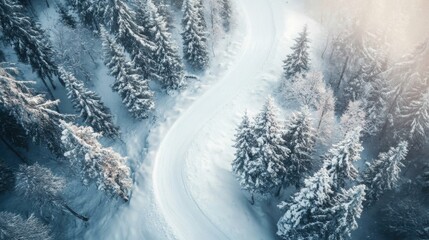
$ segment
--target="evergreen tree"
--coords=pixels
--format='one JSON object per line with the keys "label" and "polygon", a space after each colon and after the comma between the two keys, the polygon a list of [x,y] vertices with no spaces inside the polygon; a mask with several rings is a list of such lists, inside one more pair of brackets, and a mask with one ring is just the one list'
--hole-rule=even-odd
{"label": "evergreen tree", "polygon": [[370,204],[378,200],[383,193],[387,190],[391,190],[398,186],[399,176],[401,171],[401,167],[404,167],[403,163],[402,163],[405,159],[408,152],[408,143],[404,141],[400,142],[396,148],[392,148],[387,152],[379,154],[378,158],[373,161],[368,167],[363,176],[363,182],[367,187],[367,198]]}
{"label": "evergreen tree", "polygon": [[4,0],[0,2],[0,30],[3,34],[3,38],[13,46],[18,56],[19,60],[25,63],[29,63],[33,69],[43,81],[48,90],[49,90],[45,80],[49,79],[53,88],[56,89],[52,79],[56,74],[57,68],[53,60],[54,52],[48,37],[36,22],[25,14],[24,7],[15,0]]}
{"label": "evergreen tree", "polygon": [[404,105],[401,109],[398,117],[399,125],[402,130],[401,135],[405,137],[410,139],[416,146],[424,144],[428,138],[429,132],[429,72],[427,77],[415,83],[413,87],[405,93],[404,100],[405,100]]}
{"label": "evergreen tree", "polygon": [[[386,79],[388,79],[389,89],[387,99],[386,116],[380,132],[380,137],[387,137],[391,138],[396,136],[403,137],[407,134],[407,130],[398,134],[397,130],[401,128],[403,123],[401,116],[406,112],[405,110],[412,99],[409,99],[410,95],[407,93],[411,92],[413,86],[420,86],[427,90],[427,85],[423,84],[429,76],[429,71],[427,65],[427,60],[429,57],[429,43],[427,41],[418,46],[412,53],[404,57],[390,69]],[[420,88],[420,93],[424,92],[424,90]],[[391,131],[388,130],[393,127]],[[395,135],[388,135],[392,133]]]}
{"label": "evergreen tree", "polygon": [[383,77],[378,77],[369,82],[366,89],[365,94],[363,98],[363,104],[364,110],[367,116],[367,125],[366,129],[367,133],[371,135],[375,135],[380,132],[383,122],[386,118],[387,104],[387,97],[388,87],[387,83]]}
{"label": "evergreen tree", "polygon": [[357,219],[359,219],[361,215],[363,208],[363,203],[365,200],[365,185],[359,185],[347,190],[343,190],[336,198],[336,206],[332,207],[333,213],[332,220],[329,222],[327,234],[328,237],[325,239],[334,240],[345,240],[351,238],[351,232],[358,228]]}
{"label": "evergreen tree", "polygon": [[53,240],[50,228],[32,214],[26,219],[19,215],[13,213],[2,211],[0,214],[0,239],[3,240],[43,240]]}
{"label": "evergreen tree", "polygon": [[61,196],[60,196],[66,184],[64,179],[55,175],[47,168],[41,166],[36,163],[30,166],[24,165],[20,165],[19,170],[16,174],[16,183],[15,188],[22,196],[38,205],[38,207],[49,206],[57,208],[63,208],[67,210],[75,216],[81,219],[81,220],[88,221],[88,218],[80,215],[67,206]]}
{"label": "evergreen tree", "polygon": [[208,28],[206,19],[205,18],[205,9],[203,0],[193,0],[194,2],[194,4],[197,14],[199,20],[198,23],[204,32],[207,32],[207,28]]}
{"label": "evergreen tree", "polygon": [[148,29],[150,38],[156,45],[156,49],[153,55],[153,59],[156,65],[155,71],[163,87],[168,90],[175,90],[180,88],[183,86],[184,74],[183,69],[177,48],[174,44],[168,31],[166,21],[159,13],[157,7],[153,4],[151,0],[147,0],[146,6],[141,5],[140,9],[144,12],[142,14],[148,15],[149,20],[147,20],[149,23]]}
{"label": "evergreen tree", "polygon": [[276,115],[277,110],[271,98],[268,99],[263,108],[256,118],[253,133],[256,140],[256,143],[254,155],[249,173],[255,184],[250,192],[262,195],[267,195],[273,192],[282,185],[284,180],[286,171],[285,164],[285,159],[289,156],[290,150],[285,147],[281,135],[281,127]]}
{"label": "evergreen tree", "polygon": [[68,117],[59,113],[54,110],[58,103],[58,101],[50,101],[45,99],[43,95],[34,95],[31,89],[27,87],[28,82],[18,81],[14,78],[17,73],[17,69],[12,67],[6,67],[0,66],[0,106],[1,112],[7,113],[25,132],[33,141],[46,143],[49,149],[56,154],[61,154],[61,147],[58,141],[58,139],[61,133],[61,129],[59,126],[59,120],[64,119]]}
{"label": "evergreen tree", "polygon": [[195,2],[200,0],[185,0],[183,6],[183,10],[184,12],[182,22],[183,30],[182,35],[184,47],[183,48],[185,60],[196,70],[204,70],[208,66],[209,62],[208,44],[207,41],[204,18],[201,15],[199,4]]}
{"label": "evergreen tree", "polygon": [[287,171],[286,176],[287,180],[286,181],[289,185],[293,185],[297,188],[299,188],[303,179],[307,177],[314,166],[311,155],[313,151],[315,140],[315,131],[312,127],[312,120],[308,108],[304,107],[302,111],[294,114],[287,125],[283,138],[285,145],[290,151],[289,157],[286,160],[286,165]]}
{"label": "evergreen tree", "polygon": [[332,188],[332,179],[325,168],[322,168],[311,177],[307,178],[304,182],[304,187],[294,194],[289,203],[283,202],[278,206],[281,208],[285,208],[286,210],[285,214],[281,217],[277,224],[277,234],[284,239],[306,240],[311,239],[322,239],[323,230],[330,215],[326,210],[332,207],[332,200],[331,200],[333,193]]}
{"label": "evergreen tree", "polygon": [[103,40],[103,47],[106,66],[110,69],[110,74],[116,78],[116,80],[113,86],[113,90],[118,92],[120,95],[124,104],[135,119],[143,119],[148,117],[148,112],[154,109],[153,92],[149,89],[148,80],[144,79],[138,72],[134,64],[126,59],[124,51],[121,47],[116,44],[114,39],[110,37],[106,30],[101,27],[101,32]]}
{"label": "evergreen tree", "polygon": [[360,159],[360,154],[363,149],[360,140],[360,133],[361,129],[358,128],[353,131],[349,132],[342,141],[334,145],[328,152],[324,158],[323,168],[325,168],[330,176],[333,180],[333,184],[332,186],[334,191],[337,192],[342,188],[346,186],[347,181],[354,180],[358,177],[358,171],[352,163]]}
{"label": "evergreen tree", "polygon": [[240,124],[237,129],[236,137],[234,146],[236,150],[234,159],[232,163],[232,170],[240,184],[241,188],[248,191],[252,194],[252,204],[253,200],[254,187],[256,186],[256,182],[257,176],[253,175],[251,170],[255,168],[257,163],[254,160],[254,155],[253,148],[255,147],[256,141],[253,130],[253,126],[246,112]]}
{"label": "evergreen tree", "polygon": [[361,103],[358,99],[357,101],[353,101],[349,102],[347,109],[341,117],[340,121],[342,134],[345,135],[349,132],[354,130],[357,128],[361,128],[365,130],[366,128],[366,115],[361,106],[363,105]]}
{"label": "evergreen tree", "polygon": [[232,17],[233,13],[231,12],[233,11],[231,1],[229,0],[219,0],[220,2],[220,16],[222,19],[224,30],[228,33],[231,27]]}
{"label": "evergreen tree", "polygon": [[65,83],[68,91],[68,97],[73,101],[74,107],[80,114],[84,121],[96,131],[101,132],[106,136],[115,137],[119,135],[118,128],[113,124],[113,120],[110,111],[103,103],[100,98],[96,93],[89,90],[85,88],[83,83],[78,80],[69,72],[62,68],[59,69],[60,76]]}
{"label": "evergreen tree", "polygon": [[100,134],[93,132],[92,127],[80,127],[61,121],[61,127],[64,129],[62,133],[62,143],[66,151],[63,155],[70,161],[70,165],[82,173],[85,184],[91,179],[95,179],[99,189],[108,191],[109,192],[120,197],[126,201],[128,201],[129,194],[132,182],[131,183],[130,171],[129,167],[125,164],[126,159],[110,148],[106,148],[101,145],[98,140]]}
{"label": "evergreen tree", "polygon": [[304,74],[309,71],[310,65],[309,67],[310,62],[309,53],[308,54],[309,48],[309,44],[310,40],[308,38],[307,26],[305,24],[303,31],[299,35],[299,37],[295,39],[295,44],[291,47],[292,53],[288,55],[283,65],[284,73],[286,79],[291,79],[295,76],[300,74]]}

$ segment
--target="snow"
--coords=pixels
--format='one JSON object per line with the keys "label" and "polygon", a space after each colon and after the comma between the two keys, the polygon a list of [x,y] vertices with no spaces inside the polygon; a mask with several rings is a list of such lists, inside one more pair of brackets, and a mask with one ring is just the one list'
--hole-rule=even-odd
{"label": "snow", "polygon": [[[238,15],[234,33],[230,37],[229,46],[219,45],[217,54],[206,73],[200,77],[200,81],[189,82],[187,90],[171,99],[161,95],[156,95],[157,111],[150,119],[140,122],[131,119],[121,103],[117,94],[111,91],[109,84],[113,83],[113,78],[107,75],[107,70],[100,62],[98,72],[94,81],[94,87],[101,96],[103,101],[116,116],[116,121],[122,132],[123,144],[116,144],[114,148],[128,156],[134,175],[134,184],[130,201],[126,204],[111,202],[100,204],[98,195],[84,209],[95,208],[90,210],[92,217],[89,227],[85,230],[84,239],[246,239],[276,239],[276,219],[266,212],[261,205],[251,206],[231,171],[231,163],[234,157],[233,140],[236,127],[246,109],[254,116],[261,109],[266,98],[276,90],[279,78],[282,74],[282,61],[289,52],[289,48],[304,25],[308,25],[311,40],[316,38],[319,28],[315,22],[295,10],[298,4],[277,0],[237,0],[233,2]],[[280,114],[281,120],[285,120],[286,116]]]}

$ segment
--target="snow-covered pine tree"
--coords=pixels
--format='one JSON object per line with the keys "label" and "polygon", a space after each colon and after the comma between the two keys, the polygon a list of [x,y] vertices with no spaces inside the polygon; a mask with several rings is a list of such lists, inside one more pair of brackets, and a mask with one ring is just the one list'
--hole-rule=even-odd
{"label": "snow-covered pine tree", "polygon": [[[121,0],[112,0],[114,1],[109,1],[104,12],[104,24],[110,28],[112,33],[117,34],[118,40],[132,56],[134,64],[135,64],[143,78],[151,77],[156,73],[155,69],[156,69],[155,62],[152,55],[156,49],[155,45],[144,33],[148,30],[136,21],[136,14],[132,8],[128,5],[127,1]],[[105,5],[105,1],[101,1],[100,4]]]}
{"label": "snow-covered pine tree", "polygon": [[14,48],[18,56],[19,60],[25,63],[29,63],[33,69],[43,81],[49,93],[53,96],[44,80],[49,79],[51,85],[55,90],[55,85],[52,78],[56,75],[57,67],[53,60],[54,52],[48,37],[44,31],[40,27],[35,20],[27,16],[25,12],[24,7],[15,0],[4,0],[0,2],[0,30],[3,35],[3,39],[10,43]]}
{"label": "snow-covered pine tree", "polygon": [[[393,136],[388,134],[394,133],[401,138],[403,133],[398,135],[396,130],[400,129],[403,118],[397,117],[403,114],[405,107],[409,101],[407,94],[410,90],[412,86],[419,85],[425,80],[429,73],[427,66],[427,60],[429,57],[429,41],[425,41],[425,42],[417,46],[415,50],[410,54],[404,57],[389,70],[386,79],[388,79],[389,87],[387,102],[386,118],[384,120],[380,133],[380,137],[391,137]],[[390,127],[394,127],[393,131],[388,131]]]}
{"label": "snow-covered pine tree", "polygon": [[284,239],[306,240],[311,239],[322,239],[323,229],[329,217],[329,212],[325,210],[331,208],[333,191],[332,190],[332,179],[325,168],[322,168],[312,176],[308,178],[304,181],[304,186],[298,192],[294,194],[289,202],[282,202],[278,207],[286,209],[285,213],[280,219],[277,224],[277,234]]}
{"label": "snow-covered pine tree", "polygon": [[110,75],[114,76],[117,79],[112,87],[114,91],[117,91],[120,95],[124,104],[133,117],[137,119],[142,119],[147,118],[150,111],[154,109],[153,92],[149,89],[148,80],[144,79],[133,63],[127,60],[123,48],[117,45],[115,41],[104,28],[100,29],[103,41],[103,47],[105,62],[106,66],[110,69]]}
{"label": "snow-covered pine tree", "polygon": [[300,74],[304,74],[309,71],[310,67],[309,46],[310,41],[308,37],[307,25],[305,25],[302,32],[299,33],[299,37],[295,39],[295,44],[291,47],[292,53],[288,55],[284,61],[283,70],[284,68],[284,75],[286,79],[293,79],[293,77]]}
{"label": "snow-covered pine tree", "polygon": [[65,187],[66,183],[64,178],[55,175],[47,168],[41,166],[37,163],[30,166],[24,165],[20,165],[16,175],[16,181],[15,188],[17,192],[27,199],[37,204],[38,207],[42,207],[46,206],[65,209],[75,216],[84,221],[88,221],[89,219],[77,213],[68,206],[62,198],[61,194]]}
{"label": "snow-covered pine tree", "polygon": [[43,95],[34,95],[31,89],[26,86],[31,82],[19,81],[15,80],[15,76],[18,72],[16,68],[4,66],[0,65],[0,108],[12,118],[19,125],[23,128],[25,132],[32,140],[37,142],[46,143],[49,149],[56,154],[60,155],[62,150],[58,140],[61,134],[61,129],[59,126],[59,120],[67,118],[67,116],[61,114],[54,110],[59,101],[54,101],[46,100]]}
{"label": "snow-covered pine tree", "polygon": [[96,131],[101,133],[106,136],[115,137],[119,135],[118,128],[113,124],[113,120],[110,111],[103,103],[100,98],[96,93],[85,88],[84,84],[75,78],[71,73],[60,66],[59,71],[60,76],[63,80],[65,82],[68,93],[68,98],[72,100],[75,110],[79,112],[79,116],[90,126]]}
{"label": "snow-covered pine tree", "polygon": [[66,151],[64,155],[69,161],[72,167],[82,174],[83,179],[85,183],[94,178],[99,189],[108,191],[109,192],[120,197],[126,201],[128,201],[130,189],[132,184],[129,167],[126,164],[126,159],[112,149],[103,147],[98,140],[101,135],[93,131],[91,127],[79,127],[61,120],[61,126],[63,129],[61,140]]}
{"label": "snow-covered pine tree", "polygon": [[383,193],[387,190],[391,190],[397,187],[399,179],[399,175],[401,171],[401,167],[404,167],[403,162],[407,156],[408,150],[408,146],[407,142],[403,141],[398,144],[396,148],[391,147],[388,152],[380,153],[377,159],[374,160],[368,167],[362,176],[363,182],[367,187],[367,198],[369,204],[374,202],[378,200]]}
{"label": "snow-covered pine tree", "polygon": [[290,151],[289,157],[286,160],[286,167],[287,171],[286,176],[286,183],[289,185],[293,185],[297,188],[301,187],[302,182],[310,173],[314,167],[314,163],[312,160],[312,156],[315,140],[315,131],[312,126],[312,121],[309,109],[305,106],[300,112],[294,113],[286,126],[285,132],[282,137],[285,145]]}
{"label": "snow-covered pine tree", "polygon": [[367,83],[364,97],[362,98],[364,110],[367,116],[367,123],[366,132],[371,135],[376,135],[380,131],[383,124],[386,118],[387,104],[387,97],[388,87],[387,83],[383,77],[378,77]]}
{"label": "snow-covered pine tree", "polygon": [[399,124],[397,125],[402,129],[401,134],[404,138],[408,138],[413,145],[416,146],[423,145],[429,137],[428,138],[429,132],[429,70],[427,76],[420,77],[420,81],[416,81],[413,85],[410,90],[405,93],[404,100],[404,105],[400,110],[400,114],[398,117]]}
{"label": "snow-covered pine tree", "polygon": [[285,161],[289,155],[290,150],[286,148],[281,136],[282,128],[277,118],[277,110],[272,98],[270,96],[264,105],[262,110],[255,119],[255,122],[253,130],[256,143],[253,154],[254,154],[252,163],[248,170],[251,177],[254,183],[253,188],[250,192],[262,195],[267,195],[272,194],[282,186],[286,172]]}
{"label": "snow-covered pine tree", "polygon": [[0,214],[0,239],[5,240],[11,239],[14,240],[22,239],[29,240],[53,240],[51,229],[40,220],[38,219],[32,214],[26,219],[17,214],[3,211]]}
{"label": "snow-covered pine tree", "polygon": [[366,132],[366,115],[362,108],[362,104],[361,101],[358,100],[354,101],[350,101],[346,110],[341,117],[340,121],[340,125],[341,131],[344,137],[348,132],[349,132],[354,130],[359,127],[363,129],[364,132]]}
{"label": "snow-covered pine tree", "polygon": [[316,109],[316,117],[317,115],[316,124],[317,140],[323,144],[328,145],[331,143],[332,136],[333,132],[333,127],[336,123],[335,118],[335,99],[333,95],[333,91],[327,87],[325,91],[321,92],[320,99],[317,104]]}
{"label": "snow-covered pine tree", "polygon": [[201,26],[202,30],[202,31],[207,32],[207,28],[208,28],[207,22],[205,17],[205,13],[204,0],[193,0],[195,5],[194,5],[197,12],[197,15],[199,19],[198,24]]}
{"label": "snow-covered pine tree", "polygon": [[173,42],[170,34],[168,30],[166,21],[158,12],[158,10],[151,0],[146,0],[146,6],[141,6],[140,9],[147,12],[150,17],[150,22],[152,26],[148,29],[150,32],[149,34],[151,41],[155,43],[156,49],[153,54],[153,59],[155,63],[155,71],[162,85],[167,91],[180,89],[184,84],[184,73],[182,64],[178,52],[177,48]]}
{"label": "snow-covered pine tree", "polygon": [[233,11],[232,7],[231,0],[219,0],[220,4],[220,17],[222,18],[223,26],[225,32],[229,32],[231,28],[232,19]]}
{"label": "snow-covered pine tree", "polygon": [[360,140],[361,130],[358,126],[358,128],[346,134],[345,138],[337,144],[334,144],[328,152],[324,157],[323,166],[327,171],[329,175],[333,180],[332,189],[336,192],[345,187],[347,182],[355,180],[358,176],[358,172],[353,163],[360,159],[360,154],[363,149]]}
{"label": "snow-covered pine tree", "polygon": [[184,47],[183,46],[184,56],[187,62],[196,70],[204,70],[208,66],[209,62],[209,56],[207,39],[207,35],[206,31],[204,27],[205,21],[204,22],[202,16],[200,16],[197,0],[185,0],[183,4],[183,15],[182,24],[183,30],[182,35]]}
{"label": "snow-covered pine tree", "polygon": [[250,120],[246,112],[241,122],[236,131],[236,137],[234,146],[236,150],[235,153],[235,157],[232,163],[232,170],[236,177],[242,189],[247,191],[252,194],[252,204],[253,202],[253,198],[254,188],[256,184],[254,175],[253,175],[251,170],[255,166],[253,149],[256,145],[256,141],[253,130],[253,124]]}
{"label": "snow-covered pine tree", "polygon": [[326,233],[326,238],[322,239],[335,240],[346,240],[351,238],[351,233],[358,228],[357,219],[359,219],[362,213],[363,209],[363,203],[365,200],[365,185],[359,185],[347,190],[343,190],[335,199],[335,205],[332,209],[333,213],[332,219],[329,223]]}

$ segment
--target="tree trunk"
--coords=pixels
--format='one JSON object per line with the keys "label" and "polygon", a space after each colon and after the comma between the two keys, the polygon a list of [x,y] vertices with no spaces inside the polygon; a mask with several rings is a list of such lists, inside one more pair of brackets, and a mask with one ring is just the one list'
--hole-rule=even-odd
{"label": "tree trunk", "polygon": [[253,205],[255,204],[254,198],[254,194],[252,192],[251,197],[250,204]]}
{"label": "tree trunk", "polygon": [[46,89],[48,93],[48,96],[49,94],[51,100],[55,100],[55,98],[52,91],[51,90],[46,82],[46,80],[42,78],[41,77],[42,82]]}
{"label": "tree trunk", "polygon": [[336,89],[337,93],[344,77],[345,71],[348,65],[349,60],[349,56],[347,56],[346,60],[343,66],[341,74],[339,79],[338,82]]}
{"label": "tree trunk", "polygon": [[7,140],[2,137],[4,136],[0,136],[1,141],[18,157],[23,163],[28,164],[29,164],[28,160],[24,157],[15,149],[14,148],[8,141],[7,143]]}
{"label": "tree trunk", "polygon": [[279,197],[282,189],[282,185],[280,185],[275,195],[275,197]]}
{"label": "tree trunk", "polygon": [[82,220],[83,221],[88,221],[89,219],[89,218],[79,214],[79,213],[76,212],[65,203],[63,203],[63,207],[69,212],[76,217]]}

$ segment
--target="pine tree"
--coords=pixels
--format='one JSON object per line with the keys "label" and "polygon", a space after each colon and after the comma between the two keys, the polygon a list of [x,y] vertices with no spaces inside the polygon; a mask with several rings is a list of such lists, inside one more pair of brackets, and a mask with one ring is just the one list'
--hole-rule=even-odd
{"label": "pine tree", "polygon": [[153,59],[156,65],[155,71],[163,87],[168,90],[175,90],[180,88],[183,86],[184,74],[183,69],[177,48],[174,44],[168,31],[166,21],[159,13],[157,7],[153,4],[151,0],[147,0],[146,6],[141,6],[142,11],[147,12],[142,14],[148,15],[150,28],[148,28],[150,32],[149,34],[151,41],[155,43],[156,49],[153,55]]}
{"label": "pine tree", "polygon": [[378,77],[368,83],[363,100],[364,110],[367,116],[367,123],[366,132],[371,135],[375,135],[380,132],[382,125],[386,118],[387,104],[387,97],[388,87],[387,83],[384,78]]}
{"label": "pine tree", "polygon": [[148,80],[144,79],[138,72],[134,64],[126,59],[124,51],[121,47],[116,44],[114,39],[110,37],[106,30],[101,27],[101,32],[103,40],[103,46],[105,62],[106,66],[110,69],[110,75],[114,76],[116,80],[113,86],[113,90],[118,92],[122,99],[123,104],[127,107],[128,111],[137,119],[143,119],[148,117],[148,112],[154,109],[153,92],[149,89]]}
{"label": "pine tree", "polygon": [[285,214],[281,217],[277,224],[277,234],[284,239],[306,240],[311,239],[322,239],[322,230],[326,224],[327,219],[329,219],[329,212],[325,210],[330,208],[332,203],[331,199],[333,194],[332,188],[332,179],[325,168],[322,168],[312,176],[308,178],[304,181],[304,187],[294,194],[289,203],[283,202],[278,206],[281,208],[285,208],[286,210]]}
{"label": "pine tree", "polygon": [[89,90],[85,88],[83,83],[78,80],[69,72],[62,68],[59,68],[60,77],[62,78],[66,85],[68,93],[68,98],[72,100],[75,110],[79,112],[79,116],[83,118],[84,121],[96,131],[102,133],[107,136],[114,137],[118,136],[119,134],[118,128],[113,124],[113,120],[110,111],[103,103],[100,98],[96,93]]}
{"label": "pine tree", "polygon": [[130,169],[125,163],[126,159],[110,148],[106,148],[101,145],[98,140],[100,134],[94,132],[91,127],[80,127],[61,121],[61,127],[64,129],[62,133],[62,143],[66,151],[63,155],[70,161],[70,165],[82,173],[84,182],[87,183],[89,179],[94,179],[99,189],[108,191],[109,192],[120,197],[126,201],[128,201],[129,194],[131,186]]}
{"label": "pine tree", "polygon": [[373,202],[378,200],[383,193],[387,190],[391,190],[397,187],[399,179],[399,175],[401,171],[401,167],[404,167],[403,163],[402,163],[405,159],[408,152],[408,143],[404,141],[400,142],[396,148],[392,148],[387,152],[379,154],[378,158],[373,161],[368,167],[363,176],[363,182],[367,187],[367,198],[369,203],[373,203]]}
{"label": "pine tree", "polygon": [[53,240],[50,228],[32,214],[26,219],[17,214],[3,211],[0,214],[0,240],[19,240],[23,239],[28,240]]}
{"label": "pine tree", "polygon": [[285,160],[289,155],[290,150],[285,147],[281,135],[281,127],[276,115],[277,111],[272,99],[269,97],[263,108],[256,118],[253,133],[256,140],[256,145],[254,151],[254,156],[249,173],[255,184],[250,192],[262,195],[272,194],[278,188],[282,186],[286,171],[285,164]]}
{"label": "pine tree", "polygon": [[182,25],[183,29],[182,35],[184,47],[183,48],[185,60],[196,70],[204,70],[208,66],[209,62],[208,44],[207,42],[206,31],[204,27],[205,23],[203,16],[201,16],[200,8],[198,5],[197,0],[185,0],[183,6],[184,15],[183,13]]}
{"label": "pine tree", "polygon": [[[122,0],[113,0],[108,2],[103,13],[104,13],[104,24],[109,27],[111,32],[116,35],[117,34],[119,41],[131,55],[135,64],[138,68],[143,78],[151,77],[156,71],[155,61],[153,59],[153,54],[156,48],[155,44],[149,40],[149,38],[144,34],[146,30],[136,21],[136,14],[126,1]],[[105,1],[101,1],[100,4],[105,5]]]}
{"label": "pine tree", "polygon": [[403,107],[401,108],[400,113],[398,117],[399,124],[396,124],[403,129],[402,134],[405,138],[409,138],[411,142],[415,145],[421,145],[425,143],[428,138],[429,132],[429,72],[427,78],[415,83],[413,87],[408,91],[406,93],[404,97],[405,102]]}
{"label": "pine tree", "polygon": [[220,2],[220,17],[222,18],[223,22],[224,31],[229,32],[231,28],[232,17],[233,13],[232,5],[230,0],[219,0]]}
{"label": "pine tree", "polygon": [[349,132],[355,130],[356,128],[360,128],[364,129],[365,132],[366,128],[366,115],[362,108],[362,104],[358,99],[357,101],[353,101],[349,102],[347,109],[341,117],[340,121],[342,134],[345,135]]}
{"label": "pine tree", "polygon": [[[394,133],[396,136],[403,137],[403,134],[397,134],[397,130],[401,128],[402,118],[400,118],[407,106],[411,101],[408,94],[412,88],[414,86],[422,84],[428,76],[429,72],[427,65],[427,60],[429,56],[429,42],[425,41],[424,43],[419,45],[412,53],[404,57],[390,69],[386,79],[388,79],[389,85],[388,97],[387,98],[386,116],[380,132],[380,137],[393,137],[388,133]],[[392,131],[388,131],[390,127],[393,127]]]}
{"label": "pine tree", "polygon": [[324,157],[323,168],[325,168],[330,176],[333,180],[333,191],[338,192],[340,188],[344,188],[347,182],[351,181],[356,179],[358,175],[358,171],[352,163],[360,159],[360,154],[363,149],[360,140],[360,134],[361,128],[358,128],[353,131],[349,132],[342,141],[337,144],[334,144],[333,146]]}
{"label": "pine tree", "polygon": [[30,166],[24,165],[20,165],[19,170],[16,174],[16,181],[15,190],[25,198],[37,204],[38,207],[48,206],[56,208],[63,208],[82,220],[88,221],[88,218],[78,214],[69,207],[62,198],[61,194],[65,187],[65,179],[55,175],[47,168],[41,166],[37,163]]}
{"label": "pine tree", "polygon": [[305,24],[303,31],[299,35],[299,37],[295,39],[295,44],[291,47],[292,53],[288,55],[284,63],[283,67],[284,71],[284,75],[286,79],[291,79],[295,76],[300,74],[304,74],[309,71],[310,58],[308,53],[309,49],[309,44],[310,40],[308,38],[307,26]]}
{"label": "pine tree", "polygon": [[205,9],[203,0],[193,0],[194,2],[194,4],[197,14],[199,20],[198,23],[204,32],[207,32],[207,28],[208,28],[206,19],[205,18]]}
{"label": "pine tree", "polygon": [[54,51],[47,35],[34,20],[27,16],[25,13],[24,7],[15,0],[4,0],[0,2],[0,30],[3,34],[3,38],[12,45],[18,56],[19,60],[25,63],[29,63],[33,69],[43,81],[48,90],[49,90],[45,80],[49,79],[52,87],[56,89],[52,79],[56,74],[57,68],[53,60]]}
{"label": "pine tree", "polygon": [[308,108],[304,107],[301,112],[295,113],[292,116],[287,125],[283,138],[285,145],[290,151],[289,157],[286,160],[286,165],[287,171],[286,176],[287,180],[286,181],[289,185],[293,185],[297,188],[299,188],[303,179],[307,177],[314,166],[312,160],[312,156],[315,140],[315,131],[312,127],[312,120]]}
{"label": "pine tree", "polygon": [[[236,131],[236,137],[234,146],[236,150],[234,159],[232,163],[232,170],[240,184],[241,188],[253,194],[254,190],[254,186],[256,186],[256,179],[251,170],[254,168],[257,163],[254,161],[254,157],[253,148],[255,147],[256,141],[253,130],[253,125],[250,121],[246,111],[241,122]],[[253,203],[253,197],[252,200]]]}
{"label": "pine tree", "polygon": [[333,213],[332,220],[329,222],[327,234],[328,237],[325,239],[332,240],[346,240],[351,238],[351,232],[358,228],[357,219],[359,219],[362,213],[363,207],[363,203],[365,200],[365,185],[359,185],[347,190],[343,190],[336,198],[336,205],[332,209]]}
{"label": "pine tree", "polygon": [[34,95],[32,90],[26,86],[30,82],[18,81],[14,77],[17,73],[17,69],[12,67],[6,67],[0,66],[0,108],[10,116],[17,124],[23,128],[27,136],[29,136],[33,141],[45,143],[47,144],[48,148],[56,154],[61,154],[61,147],[58,141],[61,131],[59,124],[59,120],[67,118],[67,116],[60,114],[54,110],[58,103],[58,101],[50,101],[45,99],[43,95]]}

